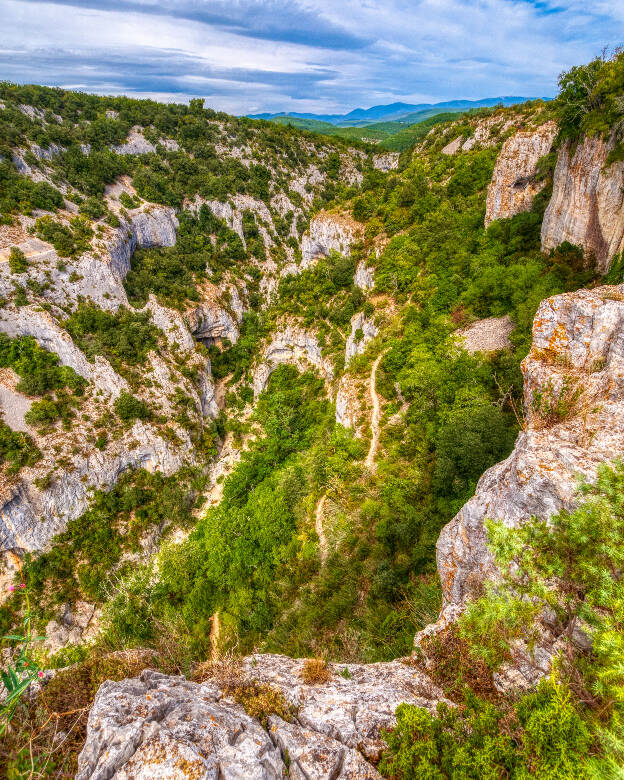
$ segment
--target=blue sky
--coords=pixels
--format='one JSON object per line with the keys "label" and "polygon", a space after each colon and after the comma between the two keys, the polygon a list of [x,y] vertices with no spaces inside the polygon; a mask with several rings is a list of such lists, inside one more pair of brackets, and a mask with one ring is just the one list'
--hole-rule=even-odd
{"label": "blue sky", "polygon": [[60,86],[106,94],[124,94],[180,101],[196,96],[206,97],[208,106],[234,113],[287,110],[331,113],[401,100],[414,103],[508,95],[549,96],[555,94],[557,75],[564,69],[592,58],[604,47],[624,43],[624,0],[339,0],[57,0],[0,0],[0,79]]}

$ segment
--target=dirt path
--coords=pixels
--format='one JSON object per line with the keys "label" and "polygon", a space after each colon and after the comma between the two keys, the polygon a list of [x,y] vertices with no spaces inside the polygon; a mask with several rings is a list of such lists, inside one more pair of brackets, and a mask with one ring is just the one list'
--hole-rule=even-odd
{"label": "dirt path", "polygon": [[327,559],[328,549],[327,539],[324,531],[323,520],[323,512],[326,499],[326,495],[323,495],[318,502],[315,511],[315,529],[319,539],[319,547],[321,564],[323,565]]}
{"label": "dirt path", "polygon": [[376,389],[376,374],[378,366],[383,356],[383,353],[377,357],[372,366],[369,382],[369,391],[373,407],[371,421],[371,441],[368,453],[365,462],[365,466],[372,471],[376,469],[375,458],[379,443],[380,428],[379,430],[380,410],[379,398]]}

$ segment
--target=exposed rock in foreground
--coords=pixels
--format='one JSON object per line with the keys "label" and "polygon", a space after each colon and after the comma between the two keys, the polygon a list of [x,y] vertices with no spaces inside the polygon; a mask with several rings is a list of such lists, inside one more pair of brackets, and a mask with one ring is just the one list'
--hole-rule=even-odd
{"label": "exposed rock in foreground", "polygon": [[569,142],[560,149],[554,176],[553,194],[544,216],[541,235],[543,250],[552,249],[565,241],[581,246],[587,253],[593,255],[597,270],[603,273],[607,271],[613,256],[624,248],[624,163],[618,161],[606,166],[607,159],[614,146],[613,140],[606,142],[599,135],[585,138],[573,151]]}
{"label": "exposed rock in foreground", "polygon": [[526,424],[508,458],[487,471],[479,481],[475,495],[442,531],[437,544],[437,562],[444,595],[443,619],[452,619],[475,586],[494,573],[492,557],[486,547],[485,518],[499,519],[512,528],[533,516],[544,518],[574,503],[577,477],[581,475],[593,480],[599,464],[624,453],[624,285],[614,287],[604,287],[556,296],[541,302],[534,322],[532,350],[523,363]]}
{"label": "exposed rock in foreground", "polygon": [[539,159],[550,152],[557,130],[556,123],[550,121],[533,130],[517,132],[505,141],[496,162],[491,183],[488,187],[486,206],[485,226],[487,227],[493,220],[511,217],[519,213],[530,210],[536,194],[544,188],[546,180],[536,181],[537,166]]}
{"label": "exposed rock in foreground", "polygon": [[311,685],[302,682],[303,661],[275,655],[258,655],[245,659],[244,670],[247,676],[280,692],[293,712],[291,723],[269,714],[266,728],[223,691],[217,679],[200,684],[146,670],[138,678],[119,682],[105,682],[100,688],[89,716],[86,742],[80,756],[77,780],[172,778],[235,778],[239,780],[270,780],[287,776],[299,780],[328,780],[334,778],[369,780],[380,777],[374,766],[383,748],[381,731],[394,725],[396,708],[402,701],[432,709],[443,695],[420,671],[398,661],[365,665],[330,665],[331,679]]}

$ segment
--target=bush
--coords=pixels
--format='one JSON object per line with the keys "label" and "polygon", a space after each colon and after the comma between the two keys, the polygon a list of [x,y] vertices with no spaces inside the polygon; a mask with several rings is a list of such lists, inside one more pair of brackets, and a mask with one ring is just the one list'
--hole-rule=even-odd
{"label": "bush", "polygon": [[105,356],[117,370],[126,365],[136,365],[144,363],[150,350],[157,348],[160,332],[152,323],[150,312],[136,313],[122,306],[114,313],[104,311],[92,304],[81,303],[65,324],[66,329],[91,361],[97,354]]}
{"label": "bush", "polygon": [[9,267],[12,274],[20,274],[26,272],[28,268],[28,262],[26,257],[22,250],[17,247],[12,247],[10,251],[9,260]]}
{"label": "bush", "polygon": [[440,703],[434,716],[425,709],[405,704],[398,705],[396,728],[385,735],[388,747],[379,767],[382,774],[400,780],[419,780],[423,778],[458,780],[499,780],[502,776],[514,780],[527,780],[532,777],[542,780],[569,780],[586,777],[583,767],[592,741],[588,728],[574,708],[569,693],[564,686],[552,681],[542,681],[535,693],[525,694],[509,711],[470,695],[463,705],[454,708]]}
{"label": "bush", "polygon": [[8,474],[16,474],[22,466],[34,466],[42,457],[41,453],[28,435],[22,432],[14,431],[6,425],[0,415],[0,465],[5,466]]}
{"label": "bush", "polygon": [[150,418],[151,414],[150,410],[144,402],[127,392],[123,390],[114,403],[114,410],[121,420],[128,422],[138,419],[145,420]]}

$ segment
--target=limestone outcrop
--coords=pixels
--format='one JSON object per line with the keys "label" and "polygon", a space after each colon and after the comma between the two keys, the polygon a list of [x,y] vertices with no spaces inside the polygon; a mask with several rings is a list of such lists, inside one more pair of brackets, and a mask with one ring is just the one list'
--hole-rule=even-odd
{"label": "limestone outcrop", "polygon": [[367,345],[378,333],[378,329],[372,319],[367,318],[363,312],[357,312],[351,319],[351,332],[346,342],[345,357],[345,364],[348,364],[352,357],[363,353]]}
{"label": "limestone outcrop", "polygon": [[306,268],[313,264],[318,258],[326,256],[332,251],[348,256],[352,247],[363,235],[363,226],[348,216],[321,212],[311,220],[309,231],[302,236],[301,247],[302,256],[301,267]]}
{"label": "limestone outcrop", "polygon": [[487,194],[485,224],[486,228],[493,220],[512,217],[531,208],[535,195],[544,188],[546,181],[536,179],[538,161],[550,151],[557,132],[556,123],[551,121],[539,126],[535,130],[519,131],[506,140],[498,156]]}
{"label": "limestone outcrop", "polygon": [[624,249],[624,162],[616,162],[607,166],[607,158],[614,145],[614,139],[606,140],[598,135],[586,137],[573,149],[569,141],[560,148],[554,175],[552,198],[545,212],[541,236],[543,250],[550,250],[566,241],[582,247],[587,254],[593,257],[597,270],[602,273],[606,272],[615,254]]}
{"label": "limestone outcrop", "polygon": [[[603,287],[555,296],[542,302],[534,320],[532,349],[523,363],[526,423],[509,458],[487,470],[478,483],[475,495],[442,531],[437,544],[437,560],[444,596],[443,619],[451,619],[481,580],[495,573],[491,556],[486,546],[485,518],[499,519],[512,528],[534,516],[545,518],[562,509],[573,506],[578,476],[594,479],[598,465],[624,451],[624,286]],[[556,411],[565,407],[565,414]]]}
{"label": "limestone outcrop", "polygon": [[277,366],[283,364],[295,365],[302,372],[313,366],[324,379],[331,381],[333,377],[333,366],[330,360],[323,357],[316,335],[294,324],[288,324],[275,333],[272,340],[264,350],[262,360],[254,371],[253,382],[254,398],[266,389],[270,376]]}
{"label": "limestone outcrop", "polygon": [[374,285],[373,271],[368,267],[364,261],[360,261],[357,266],[354,278],[354,284],[361,289],[365,291],[372,289]]}
{"label": "limestone outcrop", "polygon": [[345,780],[371,780],[381,777],[373,766],[384,746],[381,731],[394,725],[396,708],[402,701],[433,709],[443,694],[420,671],[399,661],[366,665],[350,664],[329,664],[327,681],[310,685],[302,682],[303,660],[273,655],[256,655],[245,659],[241,672],[243,681],[269,685],[281,695],[291,714],[288,721],[275,714],[268,716],[266,727],[246,712],[228,693],[217,676],[201,684],[147,670],[136,679],[104,683],[99,690],[89,717],[86,742],[79,758],[77,780],[100,780],[104,778],[151,778],[160,777],[235,778],[241,780],[267,780],[288,777],[300,780],[325,780],[330,777]]}

